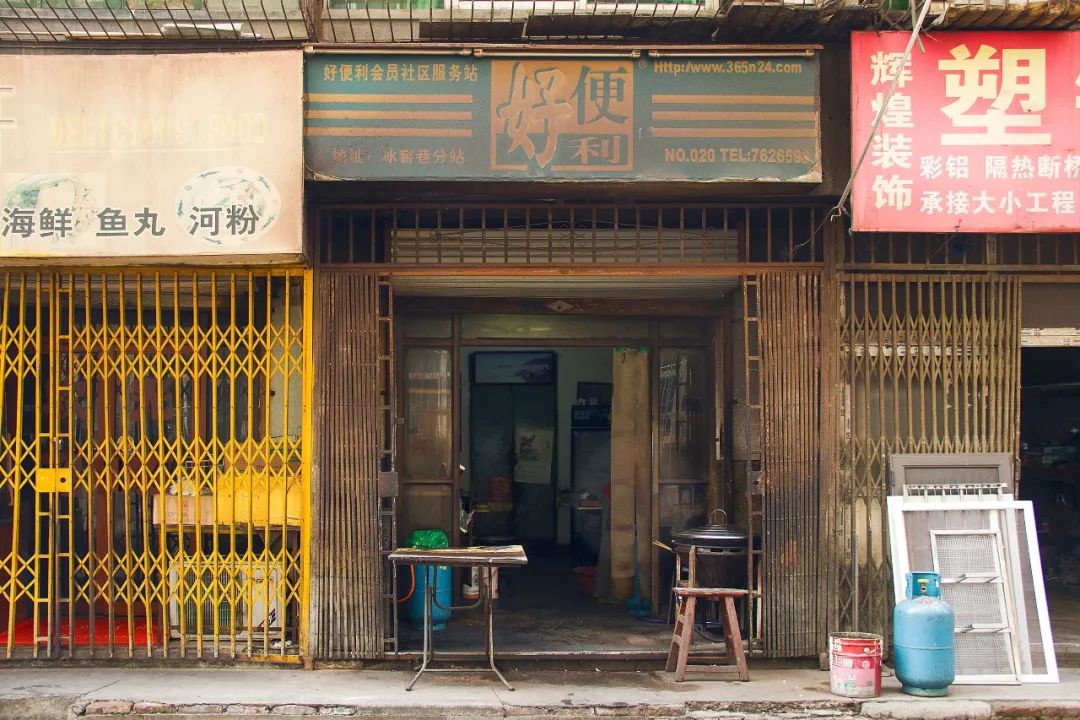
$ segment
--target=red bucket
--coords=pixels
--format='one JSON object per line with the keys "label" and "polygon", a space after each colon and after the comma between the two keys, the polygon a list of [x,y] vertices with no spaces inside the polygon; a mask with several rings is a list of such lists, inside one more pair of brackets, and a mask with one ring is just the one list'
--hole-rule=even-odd
{"label": "red bucket", "polygon": [[581,594],[587,597],[593,597],[595,593],[595,586],[596,566],[581,566],[574,569],[577,580],[578,589]]}
{"label": "red bucket", "polygon": [[836,633],[829,636],[831,693],[842,696],[857,698],[874,698],[881,695],[881,669],[883,649],[882,636],[863,633]]}

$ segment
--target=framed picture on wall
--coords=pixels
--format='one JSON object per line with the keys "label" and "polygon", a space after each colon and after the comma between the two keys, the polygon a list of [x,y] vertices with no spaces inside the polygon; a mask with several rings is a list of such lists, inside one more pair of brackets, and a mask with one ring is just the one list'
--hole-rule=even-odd
{"label": "framed picture on wall", "polygon": [[489,385],[537,384],[551,384],[555,382],[556,366],[556,352],[510,351],[494,351],[492,352],[474,352],[471,356],[471,379],[474,384]]}

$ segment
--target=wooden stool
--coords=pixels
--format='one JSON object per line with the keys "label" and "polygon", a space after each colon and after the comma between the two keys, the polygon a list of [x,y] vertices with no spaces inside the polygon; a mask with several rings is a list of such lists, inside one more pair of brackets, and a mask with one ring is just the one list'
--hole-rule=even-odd
{"label": "wooden stool", "polygon": [[[675,682],[683,682],[688,664],[697,672],[738,672],[741,681],[749,681],[747,662],[733,599],[748,595],[745,589],[677,587],[673,589],[677,601],[676,622],[666,665],[666,672],[675,672]],[[728,663],[719,665],[705,663],[689,664],[689,651],[693,641],[693,631],[696,603],[698,599],[720,601],[720,611]]]}

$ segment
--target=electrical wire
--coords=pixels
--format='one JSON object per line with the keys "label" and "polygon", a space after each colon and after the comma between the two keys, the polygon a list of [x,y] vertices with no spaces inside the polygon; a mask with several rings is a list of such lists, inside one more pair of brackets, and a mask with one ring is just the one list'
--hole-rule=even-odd
{"label": "electrical wire", "polygon": [[403,597],[397,600],[397,604],[403,604],[409,600],[414,593],[416,586],[415,569],[413,565],[409,565],[410,577],[410,588],[407,594]]}
{"label": "electrical wire", "polygon": [[846,212],[844,206],[851,193],[854,183],[872,143],[874,137],[895,92],[898,86],[903,67],[906,63],[916,42],[920,42],[919,35],[931,5],[931,0],[925,0],[921,10],[912,27],[912,32],[888,90],[876,114],[868,136],[860,153],[859,158],[837,203],[824,216],[821,221],[812,231],[806,240],[790,249],[788,259],[793,261],[795,253],[810,243],[821,231],[828,222],[836,220]]}
{"label": "electrical wire", "polygon": [[918,17],[912,27],[911,35],[900,59],[888,90],[879,107],[858,159],[840,198],[829,214],[829,218],[834,220],[844,214],[844,206],[852,190],[854,183],[872,144],[874,137],[887,110],[893,96],[899,84],[903,68],[907,63],[929,11],[931,4],[931,0],[925,0]]}

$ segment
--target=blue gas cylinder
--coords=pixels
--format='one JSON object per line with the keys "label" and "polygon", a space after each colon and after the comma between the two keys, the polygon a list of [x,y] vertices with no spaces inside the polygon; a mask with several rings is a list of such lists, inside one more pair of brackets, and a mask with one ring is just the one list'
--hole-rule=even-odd
{"label": "blue gas cylinder", "polygon": [[407,603],[407,613],[414,627],[422,629],[423,623],[425,594],[429,585],[433,586],[432,625],[434,630],[441,630],[445,627],[451,616],[452,594],[452,585],[451,570],[449,566],[417,565],[413,568],[415,576],[414,590]]}
{"label": "blue gas cylinder", "polygon": [[955,677],[955,653],[954,614],[952,608],[940,598],[939,574],[935,572],[907,572],[906,577],[906,599],[895,606],[893,618],[895,673],[902,685],[902,691],[912,695],[932,697],[945,696]]}

